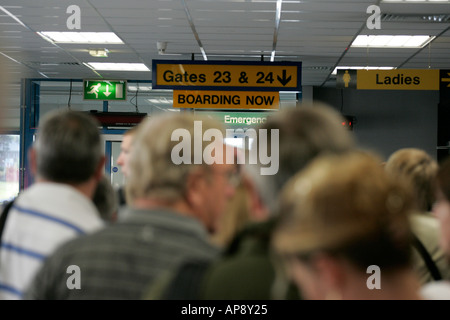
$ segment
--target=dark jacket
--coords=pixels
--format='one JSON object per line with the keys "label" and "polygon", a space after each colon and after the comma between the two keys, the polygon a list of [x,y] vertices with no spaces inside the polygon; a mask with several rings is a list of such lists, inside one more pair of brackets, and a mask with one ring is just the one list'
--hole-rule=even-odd
{"label": "dark jacket", "polygon": [[148,298],[156,299],[172,299],[243,300],[262,300],[283,299],[296,300],[301,298],[297,288],[291,283],[284,281],[277,293],[273,292],[276,273],[270,251],[270,235],[275,223],[273,220],[262,223],[252,224],[238,234],[227,249],[219,259],[213,262],[193,261],[186,263],[174,274],[166,279],[166,283],[161,291],[161,285],[157,291],[159,298],[154,295]]}

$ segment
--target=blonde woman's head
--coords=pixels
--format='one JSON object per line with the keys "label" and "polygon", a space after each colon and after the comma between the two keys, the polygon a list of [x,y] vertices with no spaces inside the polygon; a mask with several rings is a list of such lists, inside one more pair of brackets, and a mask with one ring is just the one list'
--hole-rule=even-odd
{"label": "blonde woman's head", "polygon": [[385,169],[391,174],[400,179],[404,179],[407,184],[412,188],[415,194],[415,199],[418,210],[425,211],[430,211],[432,207],[435,198],[436,178],[438,167],[437,163],[428,153],[423,150],[415,148],[404,148],[398,150],[391,155],[386,162]]}
{"label": "blonde woman's head", "polygon": [[274,234],[274,248],[283,255],[293,257],[306,261],[316,253],[324,253],[342,258],[361,271],[365,271],[368,266],[377,265],[385,271],[406,267],[410,262],[410,232],[408,217],[411,207],[411,195],[408,190],[401,182],[391,178],[383,169],[379,158],[368,153],[353,152],[342,155],[332,155],[320,157],[291,179],[282,192],[280,222]]}

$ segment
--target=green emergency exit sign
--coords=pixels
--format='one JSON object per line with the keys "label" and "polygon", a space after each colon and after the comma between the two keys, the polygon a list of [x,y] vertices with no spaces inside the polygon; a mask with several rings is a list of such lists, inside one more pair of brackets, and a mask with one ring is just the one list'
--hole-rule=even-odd
{"label": "green emergency exit sign", "polygon": [[127,83],[126,80],[121,80],[117,81],[111,80],[83,80],[83,94],[84,100],[126,100]]}
{"label": "green emergency exit sign", "polygon": [[237,127],[246,128],[257,127],[263,124],[267,121],[267,117],[273,114],[278,111],[249,112],[222,112],[218,111],[212,112],[197,110],[198,114],[205,115],[211,118],[215,118],[225,124],[225,127],[229,128],[233,128]]}

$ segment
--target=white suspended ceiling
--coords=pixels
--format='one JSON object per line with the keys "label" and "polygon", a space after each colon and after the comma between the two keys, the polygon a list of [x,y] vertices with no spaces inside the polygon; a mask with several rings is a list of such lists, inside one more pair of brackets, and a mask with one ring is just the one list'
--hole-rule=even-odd
{"label": "white suspended ceiling", "polygon": [[[2,73],[7,80],[7,92],[14,97],[7,99],[7,116],[19,108],[17,98],[20,94],[20,78],[111,78],[118,79],[151,80],[151,72],[135,72],[93,71],[82,63],[91,62],[110,62],[143,63],[151,70],[152,59],[162,59],[203,60],[202,49],[208,60],[219,60],[270,61],[271,53],[275,51],[275,61],[302,61],[302,85],[307,86],[335,86],[335,79],[331,72],[338,66],[390,66],[400,68],[427,68],[450,69],[450,1],[427,1],[410,3],[406,1],[340,0],[273,1],[265,0],[49,0],[0,0],[0,43],[0,58],[3,62]],[[415,49],[354,48],[348,47],[357,35],[387,35],[427,35],[436,37],[427,47]],[[52,44],[38,35],[40,31],[114,32],[125,43],[102,45],[70,44]],[[369,5],[378,5],[381,10],[381,29],[368,29],[365,24],[370,15],[366,11]],[[65,11],[72,5],[78,6],[81,11],[81,30],[68,30],[67,20],[71,15]],[[89,55],[89,49],[105,48],[109,50],[109,58],[96,58]],[[167,48],[164,55],[158,54],[157,41],[167,42]],[[278,21],[277,16],[277,3],[281,9]]]}

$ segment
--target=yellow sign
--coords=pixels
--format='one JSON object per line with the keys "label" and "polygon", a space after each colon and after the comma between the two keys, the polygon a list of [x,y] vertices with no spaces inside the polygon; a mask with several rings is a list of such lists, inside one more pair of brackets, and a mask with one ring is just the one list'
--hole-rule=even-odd
{"label": "yellow sign", "polygon": [[186,89],[201,90],[225,90],[238,91],[243,90],[254,91],[258,90],[271,91],[301,91],[301,62],[250,62],[246,63],[242,62],[192,61],[186,61],[170,62],[166,60],[153,60],[153,87],[161,89],[188,90]]}
{"label": "yellow sign", "polygon": [[240,91],[208,91],[210,90],[199,91],[173,90],[173,107],[178,108],[197,108],[220,109],[241,109],[256,110],[279,109],[279,92],[262,92]]}
{"label": "yellow sign", "polygon": [[367,70],[361,69],[357,71],[357,89],[397,90],[439,90],[440,81],[439,80],[439,69],[404,69],[382,70]]}

